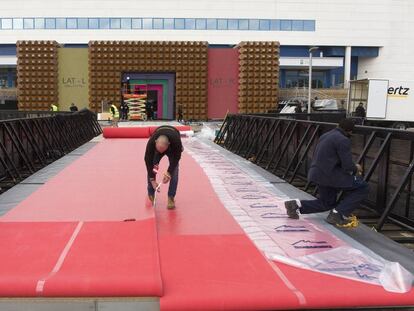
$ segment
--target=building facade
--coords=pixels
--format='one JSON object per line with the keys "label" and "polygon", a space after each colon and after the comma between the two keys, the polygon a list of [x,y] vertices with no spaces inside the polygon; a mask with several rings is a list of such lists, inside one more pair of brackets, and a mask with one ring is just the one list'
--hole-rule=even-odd
{"label": "building facade", "polygon": [[16,86],[16,42],[20,40],[54,40],[67,47],[85,47],[92,40],[161,41],[207,41],[210,47],[230,48],[242,41],[278,41],[280,45],[280,61],[279,84],[282,88],[308,87],[309,47],[319,47],[313,54],[313,72],[312,87],[317,88],[335,88],[346,87],[348,80],[366,78],[381,78],[410,80],[414,72],[414,59],[410,56],[414,43],[410,30],[414,28],[414,2],[409,0],[346,0],[340,1],[318,0],[231,0],[225,1],[211,0],[189,1],[153,0],[149,1],[77,0],[68,1],[54,0],[35,1],[17,0],[2,3],[0,22],[0,88],[11,88]]}

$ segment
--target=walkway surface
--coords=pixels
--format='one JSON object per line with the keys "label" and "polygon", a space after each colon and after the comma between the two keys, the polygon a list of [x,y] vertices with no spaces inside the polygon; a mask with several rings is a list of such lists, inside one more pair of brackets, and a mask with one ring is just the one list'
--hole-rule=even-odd
{"label": "walkway surface", "polygon": [[[0,228],[2,235],[0,250],[0,297],[158,297],[161,310],[274,310],[345,307],[414,305],[414,290],[403,293],[391,293],[373,282],[353,280],[349,277],[302,269],[279,256],[271,257],[279,251],[289,253],[288,249],[269,235],[264,224],[257,226],[248,223],[255,218],[244,209],[244,201],[257,208],[265,195],[279,209],[283,198],[300,194],[292,187],[254,167],[246,161],[231,155],[208,142],[196,138],[184,139],[185,151],[180,166],[180,179],[175,211],[167,210],[166,186],[163,186],[155,210],[146,199],[146,169],[143,161],[146,139],[98,139],[36,174],[18,186],[0,196]],[[366,250],[346,234],[323,224],[322,217],[303,220],[302,226],[311,225],[331,235],[337,243]],[[285,215],[269,221],[287,221]],[[231,193],[230,187],[237,186],[237,193]],[[163,159],[162,168],[166,169],[167,161]],[[401,251],[401,258],[408,255]],[[217,169],[224,173],[217,175]]]}

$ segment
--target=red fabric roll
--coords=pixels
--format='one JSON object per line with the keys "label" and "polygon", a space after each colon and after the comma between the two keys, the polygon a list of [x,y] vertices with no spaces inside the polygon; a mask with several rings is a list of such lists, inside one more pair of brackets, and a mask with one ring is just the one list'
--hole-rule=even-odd
{"label": "red fabric roll", "polygon": [[[103,136],[106,138],[148,138],[157,130],[158,126],[151,126],[147,127],[129,127],[107,128],[103,128]],[[175,128],[181,132],[186,131],[191,131],[191,126],[175,126]]]}
{"label": "red fabric roll", "polygon": [[193,130],[191,128],[191,126],[188,126],[182,125],[184,126],[175,126],[180,132],[183,131],[189,131]]}
{"label": "red fabric roll", "polygon": [[158,127],[159,126],[150,126],[149,129],[150,136],[152,136],[154,132],[155,132]]}
{"label": "red fabric roll", "polygon": [[[175,126],[175,128],[181,132],[184,131],[192,131],[191,126]],[[150,132],[150,136],[155,132],[158,127],[156,126],[150,126],[149,128]]]}
{"label": "red fabric roll", "polygon": [[119,127],[117,128],[104,128],[103,131],[103,136],[106,138],[146,138],[150,137],[150,128],[148,127]]}

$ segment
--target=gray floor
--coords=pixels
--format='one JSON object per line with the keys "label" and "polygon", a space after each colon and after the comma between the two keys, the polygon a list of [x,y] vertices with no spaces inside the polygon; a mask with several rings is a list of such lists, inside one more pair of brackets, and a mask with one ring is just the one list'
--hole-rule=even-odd
{"label": "gray floor", "polygon": [[86,311],[155,311],[160,310],[159,302],[159,298],[133,298],[129,297],[119,298],[83,298],[31,298],[0,298],[0,310],[15,311]]}
{"label": "gray floor", "polygon": [[[329,230],[342,239],[353,245],[358,245],[358,248],[367,250],[389,261],[398,262],[408,270],[414,274],[414,252],[383,235],[362,224],[354,229],[341,229],[327,224],[324,220],[328,213],[315,214],[311,217],[322,224]],[[221,154],[234,163],[240,168],[252,175],[259,175],[272,185],[268,189],[280,197],[304,199],[313,199],[314,197],[307,193],[291,185],[285,181],[239,156],[234,154],[215,144],[211,140],[202,139],[203,142],[218,150]]]}

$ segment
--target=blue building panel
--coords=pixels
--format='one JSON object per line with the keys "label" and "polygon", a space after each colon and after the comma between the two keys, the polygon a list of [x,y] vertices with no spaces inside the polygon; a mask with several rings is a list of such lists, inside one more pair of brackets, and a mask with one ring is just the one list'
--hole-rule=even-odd
{"label": "blue building panel", "polygon": [[308,57],[309,55],[309,47],[305,46],[281,46],[280,49],[280,56],[283,57]]}
{"label": "blue building panel", "polygon": [[377,47],[352,47],[351,54],[351,56],[360,57],[378,57],[379,53],[379,48]]}
{"label": "blue building panel", "polygon": [[[379,54],[379,48],[377,47],[352,47],[351,52],[351,56],[360,57],[377,57]],[[325,47],[322,49],[324,53],[324,56],[333,57],[344,57],[345,55],[345,47]]]}
{"label": "blue building panel", "polygon": [[5,56],[13,56],[17,55],[16,46],[17,45],[11,44],[6,44],[4,45],[0,45],[0,55]]}

